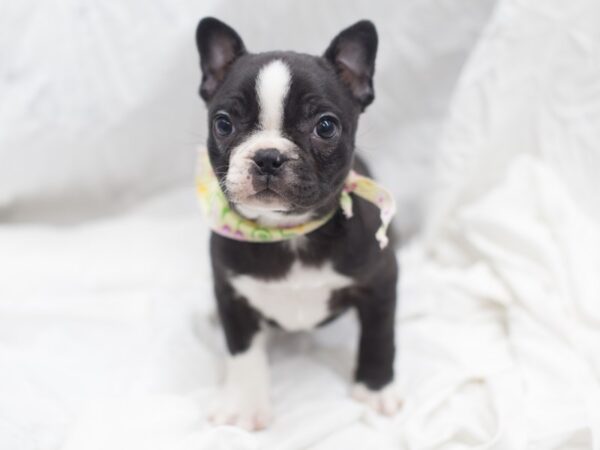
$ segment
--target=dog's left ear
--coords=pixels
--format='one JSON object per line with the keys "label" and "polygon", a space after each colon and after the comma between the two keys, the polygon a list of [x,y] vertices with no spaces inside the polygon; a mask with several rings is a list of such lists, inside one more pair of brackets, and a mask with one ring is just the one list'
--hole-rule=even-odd
{"label": "dog's left ear", "polygon": [[340,78],[344,82],[360,105],[363,111],[374,99],[373,79],[378,42],[378,37],[374,24],[367,20],[362,20],[345,29],[335,37],[324,54],[324,58],[333,64]]}
{"label": "dog's left ear", "polygon": [[196,42],[199,53],[202,73],[202,80],[200,90],[201,97],[206,101],[210,100],[220,85],[232,64],[235,60],[246,53],[245,46],[241,38],[231,27],[215,18],[208,17],[201,20],[198,25],[196,32]]}

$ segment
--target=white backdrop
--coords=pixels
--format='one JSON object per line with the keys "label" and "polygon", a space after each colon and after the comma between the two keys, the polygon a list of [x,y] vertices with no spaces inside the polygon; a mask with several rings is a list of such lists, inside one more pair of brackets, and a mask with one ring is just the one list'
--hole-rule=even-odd
{"label": "white backdrop", "polygon": [[419,222],[423,194],[430,186],[431,164],[453,84],[493,4],[493,0],[364,1],[302,2],[258,0],[241,2],[206,0],[149,1],[1,0],[0,11],[0,218],[15,220],[77,220],[134,204],[137,200],[179,185],[188,185],[192,179],[196,146],[206,139],[204,107],[198,96],[199,68],[193,33],[200,17],[214,14],[237,29],[252,52],[284,48],[321,54],[338,31],[360,19],[371,18],[378,26],[381,42],[375,83],[377,99],[362,121],[358,141],[406,207],[400,221],[407,230]]}
{"label": "white backdrop", "polygon": [[[500,0],[498,5],[479,1],[407,1],[383,2],[291,2],[71,2],[0,2],[0,217],[6,221],[0,231],[0,449],[104,450],[110,448],[157,450],[272,449],[391,449],[600,450],[600,201],[600,150],[600,4],[595,0]],[[397,370],[406,401],[400,414],[392,420],[381,418],[347,397],[358,329],[350,316],[314,333],[280,336],[270,344],[275,420],[268,432],[256,434],[209,426],[203,418],[222,373],[223,339],[214,319],[204,230],[191,187],[195,144],[203,140],[203,108],[195,94],[199,75],[192,36],[197,17],[208,12],[237,27],[251,50],[284,46],[319,52],[338,29],[363,16],[375,20],[380,30],[381,50],[376,78],[377,100],[362,121],[359,142],[399,200],[402,230],[414,230],[426,191],[435,192],[426,233],[402,250]]]}

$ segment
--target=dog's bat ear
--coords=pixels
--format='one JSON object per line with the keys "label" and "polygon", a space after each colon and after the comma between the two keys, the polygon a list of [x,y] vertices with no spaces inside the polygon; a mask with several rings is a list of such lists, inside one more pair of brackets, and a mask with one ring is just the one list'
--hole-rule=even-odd
{"label": "dog's bat ear", "polygon": [[349,89],[363,111],[374,99],[373,79],[378,42],[378,37],[374,24],[367,20],[362,20],[340,32],[333,40],[324,54],[324,58],[333,64],[340,78]]}
{"label": "dog's bat ear", "polygon": [[218,88],[225,77],[232,63],[246,52],[243,41],[233,29],[224,23],[212,17],[208,17],[201,20],[197,26],[196,35],[196,42],[200,57],[200,62],[202,74],[202,79],[200,89],[200,96],[206,101],[210,100]]}

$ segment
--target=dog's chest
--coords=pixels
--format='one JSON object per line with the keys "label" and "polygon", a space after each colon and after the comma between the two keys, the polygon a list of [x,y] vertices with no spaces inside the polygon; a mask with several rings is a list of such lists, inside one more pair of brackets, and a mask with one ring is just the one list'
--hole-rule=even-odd
{"label": "dog's chest", "polygon": [[284,278],[273,280],[266,280],[246,275],[236,276],[231,281],[234,289],[267,318],[274,320],[284,329],[294,331],[312,328],[327,318],[331,314],[330,303],[331,296],[334,291],[352,285],[352,279],[335,271],[329,262],[319,267],[308,266],[296,261]]}

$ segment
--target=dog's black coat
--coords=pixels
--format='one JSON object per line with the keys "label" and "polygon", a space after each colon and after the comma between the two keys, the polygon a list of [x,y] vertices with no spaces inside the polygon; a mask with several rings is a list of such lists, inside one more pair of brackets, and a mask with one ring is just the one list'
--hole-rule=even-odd
{"label": "dog's black coat", "polygon": [[[197,34],[203,77],[200,92],[208,107],[210,131],[208,141],[209,156],[218,178],[223,182],[228,170],[230,153],[257,125],[259,112],[254,83],[261,67],[275,59],[281,59],[289,66],[293,75],[284,111],[283,133],[303,151],[300,159],[289,164],[295,176],[279,187],[295,206],[286,213],[295,214],[312,211],[315,217],[338,210],[325,225],[305,236],[305,242],[295,250],[287,243],[255,243],[234,241],[213,233],[211,237],[211,253],[216,297],[229,351],[233,354],[245,352],[262,321],[272,322],[236,292],[230,281],[233,276],[246,275],[266,280],[283,279],[295,261],[317,267],[327,262],[331,263],[335,271],[352,278],[354,282],[351,286],[333,291],[329,302],[331,314],[325,323],[349,308],[356,308],[361,326],[359,353],[355,379],[373,389],[379,389],[393,381],[394,339],[397,269],[393,242],[381,251],[374,234],[380,225],[379,212],[375,206],[353,195],[353,218],[346,219],[339,208],[339,198],[345,178],[351,168],[368,175],[366,167],[354,154],[354,141],[359,115],[374,98],[372,79],[378,38],[371,22],[362,21],[340,33],[321,57],[285,52],[248,54],[238,34],[222,22],[208,18],[199,23]],[[322,141],[312,134],[315,118],[323,112],[332,112],[339,121],[341,132],[334,140]],[[215,115],[224,110],[230,112],[237,133],[224,139],[214,134],[213,123]]]}

